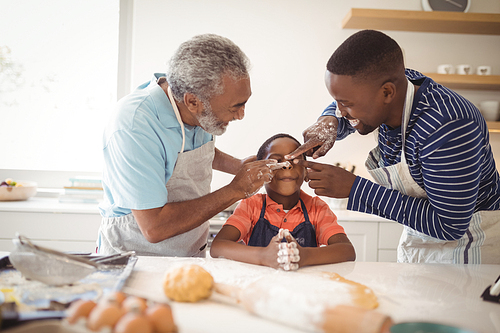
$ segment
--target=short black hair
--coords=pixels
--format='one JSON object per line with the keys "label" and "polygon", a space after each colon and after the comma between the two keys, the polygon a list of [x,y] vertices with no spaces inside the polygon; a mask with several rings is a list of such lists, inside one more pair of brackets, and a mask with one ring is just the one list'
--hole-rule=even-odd
{"label": "short black hair", "polygon": [[327,62],[327,70],[333,74],[351,76],[363,79],[378,77],[391,77],[396,76],[402,73],[404,76],[404,60],[402,51],[397,42],[387,35],[379,31],[373,30],[362,30],[352,35],[343,42],[335,51]]}
{"label": "short black hair", "polygon": [[[274,135],[269,138],[262,144],[257,153],[257,160],[263,160],[266,154],[271,143],[275,140],[279,138],[289,138],[293,140],[300,146],[301,144],[299,141],[292,136],[288,134],[284,133],[280,133]],[[305,152],[303,155],[305,160],[306,157]]]}

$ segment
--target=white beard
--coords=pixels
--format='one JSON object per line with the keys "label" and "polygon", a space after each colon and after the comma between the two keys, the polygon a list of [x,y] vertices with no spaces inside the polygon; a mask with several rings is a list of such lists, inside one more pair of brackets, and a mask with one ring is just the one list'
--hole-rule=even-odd
{"label": "white beard", "polygon": [[216,117],[213,112],[209,103],[203,102],[204,109],[201,114],[197,118],[198,122],[199,122],[201,127],[207,132],[213,135],[219,136],[225,133],[227,126]]}

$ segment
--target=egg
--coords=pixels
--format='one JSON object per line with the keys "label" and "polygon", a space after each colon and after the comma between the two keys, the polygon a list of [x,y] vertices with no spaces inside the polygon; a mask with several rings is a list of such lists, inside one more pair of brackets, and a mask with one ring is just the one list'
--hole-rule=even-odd
{"label": "egg", "polygon": [[134,311],[139,313],[143,313],[147,307],[147,301],[144,299],[139,297],[133,296],[129,296],[123,301],[122,306],[122,307],[126,312]]}
{"label": "egg", "polygon": [[80,299],[71,304],[67,311],[67,315],[66,319],[68,323],[72,324],[76,323],[79,318],[87,318],[96,305],[95,301],[90,300],[86,300]]}
{"label": "egg", "polygon": [[93,331],[97,331],[106,326],[113,327],[124,314],[123,310],[116,304],[110,303],[100,303],[91,311],[88,318],[87,327]]}
{"label": "egg", "polygon": [[153,327],[155,333],[170,333],[177,332],[177,328],[175,324],[170,306],[165,304],[156,304],[147,308],[146,315],[149,319]]}
{"label": "egg", "polygon": [[145,315],[132,311],[123,316],[117,323],[114,330],[114,333],[153,333],[153,327],[149,319]]}
{"label": "egg", "polygon": [[123,292],[117,291],[113,291],[115,292],[110,292],[104,295],[99,301],[99,303],[114,302],[115,302],[119,305],[121,305],[126,298],[127,297]]}

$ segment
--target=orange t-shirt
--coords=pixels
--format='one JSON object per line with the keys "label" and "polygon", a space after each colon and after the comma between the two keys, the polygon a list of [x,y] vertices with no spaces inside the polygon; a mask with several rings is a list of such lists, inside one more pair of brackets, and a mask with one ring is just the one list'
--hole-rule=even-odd
{"label": "orange t-shirt", "polygon": [[[253,228],[259,219],[263,203],[264,197],[266,198],[266,208],[264,217],[273,225],[279,228],[287,229],[292,232],[294,228],[305,220],[300,201],[289,211],[285,212],[282,205],[275,202],[266,194],[256,194],[249,198],[242,200],[235,209],[234,213],[226,221],[225,225],[231,225],[237,228],[241,232],[240,239],[246,244],[248,244]],[[317,196],[313,197],[301,191],[300,196],[306,208],[311,224],[314,226],[316,234],[316,241],[318,245],[327,245],[329,238],[333,235],[340,233],[345,233],[343,227],[338,224],[336,215],[332,212],[327,203]]]}

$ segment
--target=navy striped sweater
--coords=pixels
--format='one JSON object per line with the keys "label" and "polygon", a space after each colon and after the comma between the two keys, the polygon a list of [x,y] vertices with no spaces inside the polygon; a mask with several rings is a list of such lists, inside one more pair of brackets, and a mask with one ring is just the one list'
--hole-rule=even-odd
{"label": "navy striped sweater", "polygon": [[[427,235],[444,240],[459,240],[467,230],[473,213],[484,210],[500,210],[500,180],[489,142],[489,133],[484,119],[477,108],[465,98],[416,71],[407,69],[405,74],[409,80],[420,87],[416,93],[406,134],[405,154],[411,175],[418,185],[426,191],[428,199],[417,198],[405,195],[376,184],[368,179],[357,177],[349,196],[348,209],[377,215],[401,223]],[[383,124],[379,128],[378,142],[382,159],[385,166],[393,165],[401,161],[401,128],[392,129]],[[344,118],[339,118],[338,141],[355,131]],[[321,114],[335,116],[336,104],[335,101]]]}

